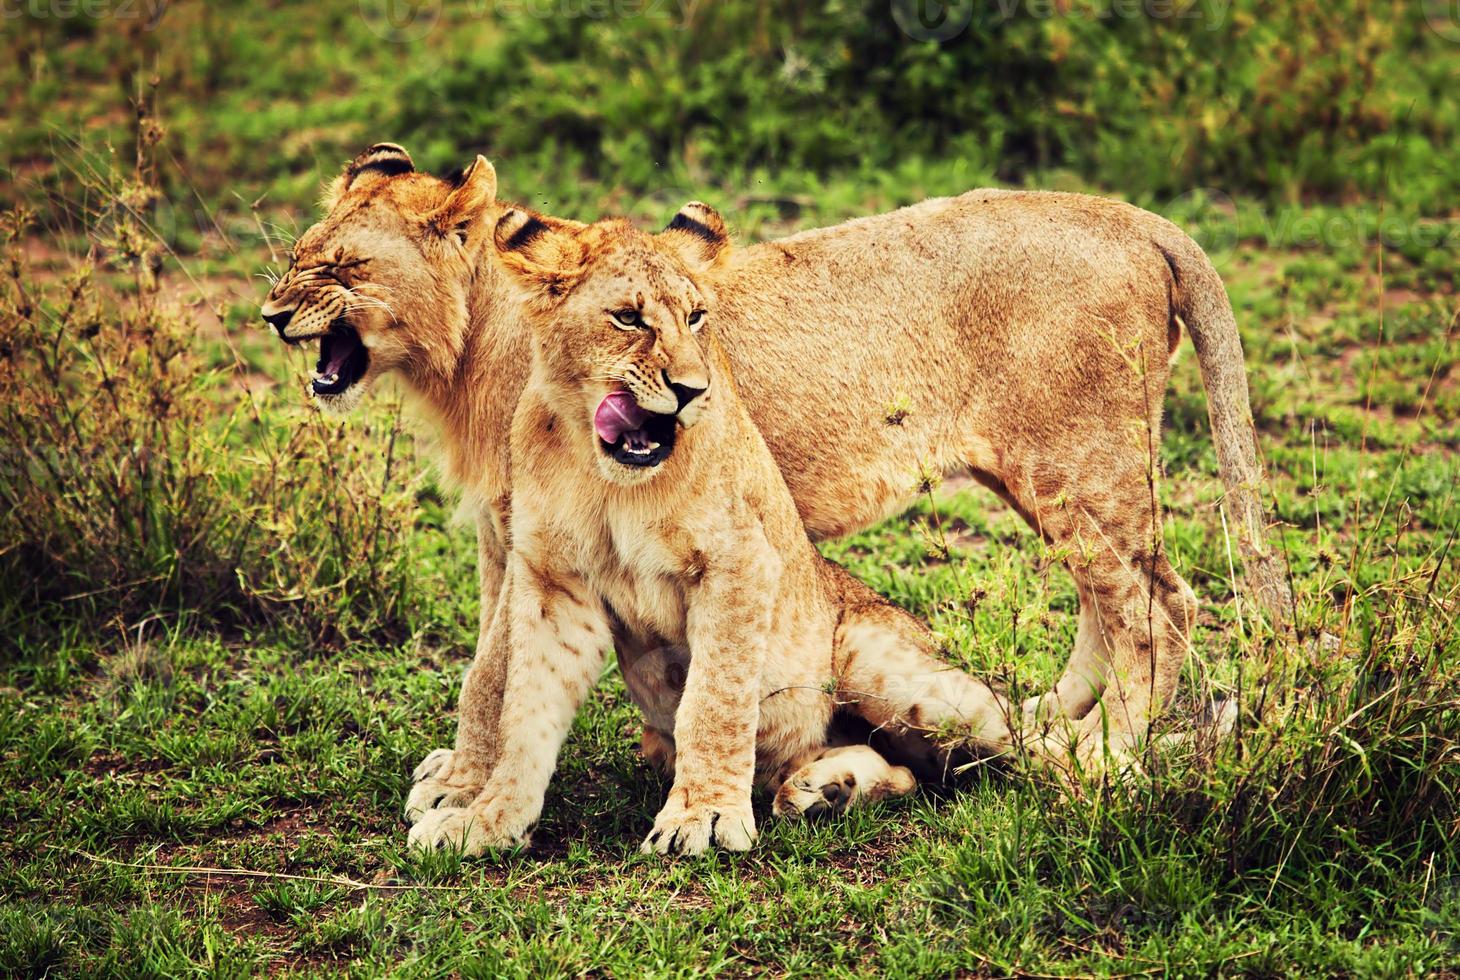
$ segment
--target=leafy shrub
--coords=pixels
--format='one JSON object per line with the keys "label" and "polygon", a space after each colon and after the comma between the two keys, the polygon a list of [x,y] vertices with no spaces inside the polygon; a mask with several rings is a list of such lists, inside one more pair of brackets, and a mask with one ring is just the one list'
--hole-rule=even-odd
{"label": "leafy shrub", "polygon": [[383,435],[368,425],[347,439],[344,426],[258,403],[200,357],[196,323],[165,301],[157,285],[162,249],[144,222],[154,191],[138,176],[103,175],[93,190],[107,202],[90,257],[63,279],[36,276],[20,253],[28,218],[11,212],[5,227],[5,281],[0,287],[0,592],[7,639],[44,627],[62,613],[98,621],[203,611],[211,623],[225,627],[286,621],[303,625],[320,641],[369,632],[400,633],[409,627],[417,577],[409,554],[419,468],[402,461],[406,449],[398,418],[385,418]]}
{"label": "leafy shrub", "polygon": [[879,172],[917,158],[961,160],[971,173],[1047,183],[1063,172],[1138,200],[1165,200],[1202,185],[1282,201],[1371,199],[1380,193],[1409,210],[1446,215],[1460,179],[1450,161],[1460,129],[1460,108],[1447,96],[1460,48],[1428,25],[1426,4],[1304,0],[1279,5],[1237,0],[958,0],[969,25],[943,42],[917,40],[898,28],[893,9],[918,7],[916,0],[767,0],[715,3],[428,3],[415,5],[438,17],[419,32],[383,38],[370,14],[411,5],[321,0],[304,19],[236,0],[200,5],[164,5],[155,31],[146,18],[119,23],[57,18],[29,21],[6,42],[0,73],[15,91],[14,108],[0,124],[0,161],[28,179],[0,184],[0,204],[14,203],[39,185],[54,209],[68,197],[64,176],[52,169],[59,134],[80,132],[130,148],[125,114],[115,114],[115,94],[157,77],[173,128],[167,151],[179,164],[162,187],[174,200],[226,200],[243,183],[248,201],[267,189],[269,203],[310,207],[321,180],[373,139],[405,141],[424,166],[456,168],[480,150],[505,162],[514,193],[576,203],[584,176],[634,192],[714,182],[733,187],[788,173],[792,184],[834,174]]}
{"label": "leafy shrub", "polygon": [[683,21],[668,14],[617,18],[512,16],[487,43],[465,31],[447,58],[422,59],[401,85],[396,134],[432,148],[433,164],[457,163],[465,146],[533,156],[548,146],[602,178],[651,187],[667,162],[723,175],[763,168],[817,172],[886,166],[910,155],[962,156],[1011,180],[1057,167],[1136,196],[1177,194],[1201,183],[1291,200],[1314,194],[1344,198],[1387,190],[1434,209],[1454,185],[1439,147],[1454,141],[1459,119],[1434,93],[1453,47],[1427,28],[1415,4],[1380,9],[1360,0],[1323,4],[1310,0],[1274,7],[1245,0],[1219,4],[1119,5],[1106,0],[950,4],[971,9],[968,28],[942,43],[914,39],[899,29],[885,0],[827,0],[815,5],[774,2],[700,5]]}

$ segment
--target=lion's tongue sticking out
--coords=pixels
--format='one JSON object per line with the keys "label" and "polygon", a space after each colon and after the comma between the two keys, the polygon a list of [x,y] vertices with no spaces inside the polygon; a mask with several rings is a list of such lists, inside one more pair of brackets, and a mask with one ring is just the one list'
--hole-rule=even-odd
{"label": "lion's tongue sticking out", "polygon": [[637,432],[653,415],[641,408],[628,391],[614,391],[605,396],[595,411],[594,425],[597,435],[610,446],[616,444],[625,433]]}

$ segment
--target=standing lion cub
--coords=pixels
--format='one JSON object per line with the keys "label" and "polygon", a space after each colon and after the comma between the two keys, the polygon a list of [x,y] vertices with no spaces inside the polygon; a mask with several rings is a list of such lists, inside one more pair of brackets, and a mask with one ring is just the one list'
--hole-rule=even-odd
{"label": "standing lion cub", "polygon": [[757,775],[779,785],[777,813],[814,813],[913,789],[913,776],[864,744],[826,748],[833,712],[840,706],[874,729],[905,735],[955,726],[976,750],[997,753],[1009,748],[1008,707],[985,685],[936,661],[929,631],[816,552],[774,459],[741,402],[713,325],[712,301],[694,277],[714,265],[726,243],[718,213],[693,203],[681,225],[715,229],[715,235],[669,232],[651,238],[619,220],[563,229],[517,209],[502,215],[494,234],[503,265],[525,298],[524,319],[531,337],[531,372],[511,426],[512,520],[506,603],[512,653],[500,719],[498,761],[481,794],[466,807],[431,809],[411,831],[417,846],[455,841],[470,854],[522,842],[539,815],[558,752],[616,634],[633,638],[630,648],[687,647],[690,659],[673,727],[674,785],[642,848],[664,854],[697,854],[712,846],[744,851],[757,836],[750,795]]}

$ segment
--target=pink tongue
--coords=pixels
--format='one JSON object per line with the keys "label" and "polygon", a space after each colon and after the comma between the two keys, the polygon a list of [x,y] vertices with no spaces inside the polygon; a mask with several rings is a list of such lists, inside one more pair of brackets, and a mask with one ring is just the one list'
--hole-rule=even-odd
{"label": "pink tongue", "polygon": [[321,356],[328,354],[328,359],[319,370],[320,375],[328,377],[333,374],[338,374],[357,346],[357,342],[353,337],[333,335],[321,340]]}
{"label": "pink tongue", "polygon": [[652,415],[640,407],[628,391],[616,391],[608,394],[602,401],[596,410],[594,420],[595,431],[604,442],[613,446],[625,432],[638,430]]}
{"label": "pink tongue", "polygon": [[322,373],[327,376],[331,374],[338,374],[343,368],[344,363],[350,355],[351,351],[345,344],[337,342],[334,346],[338,348],[338,352],[332,351],[332,357]]}

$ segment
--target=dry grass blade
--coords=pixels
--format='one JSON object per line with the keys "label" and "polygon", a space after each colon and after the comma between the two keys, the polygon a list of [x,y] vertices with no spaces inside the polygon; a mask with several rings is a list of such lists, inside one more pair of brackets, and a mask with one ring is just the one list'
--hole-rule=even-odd
{"label": "dry grass blade", "polygon": [[452,892],[470,890],[470,885],[440,885],[414,882],[396,883],[374,883],[357,881],[346,877],[331,875],[325,876],[303,875],[247,869],[204,866],[182,866],[125,862],[96,855],[78,848],[60,847],[55,849],[74,854],[92,863],[141,871],[145,873],[163,874],[240,877],[325,884],[360,891],[390,891],[413,890]]}

